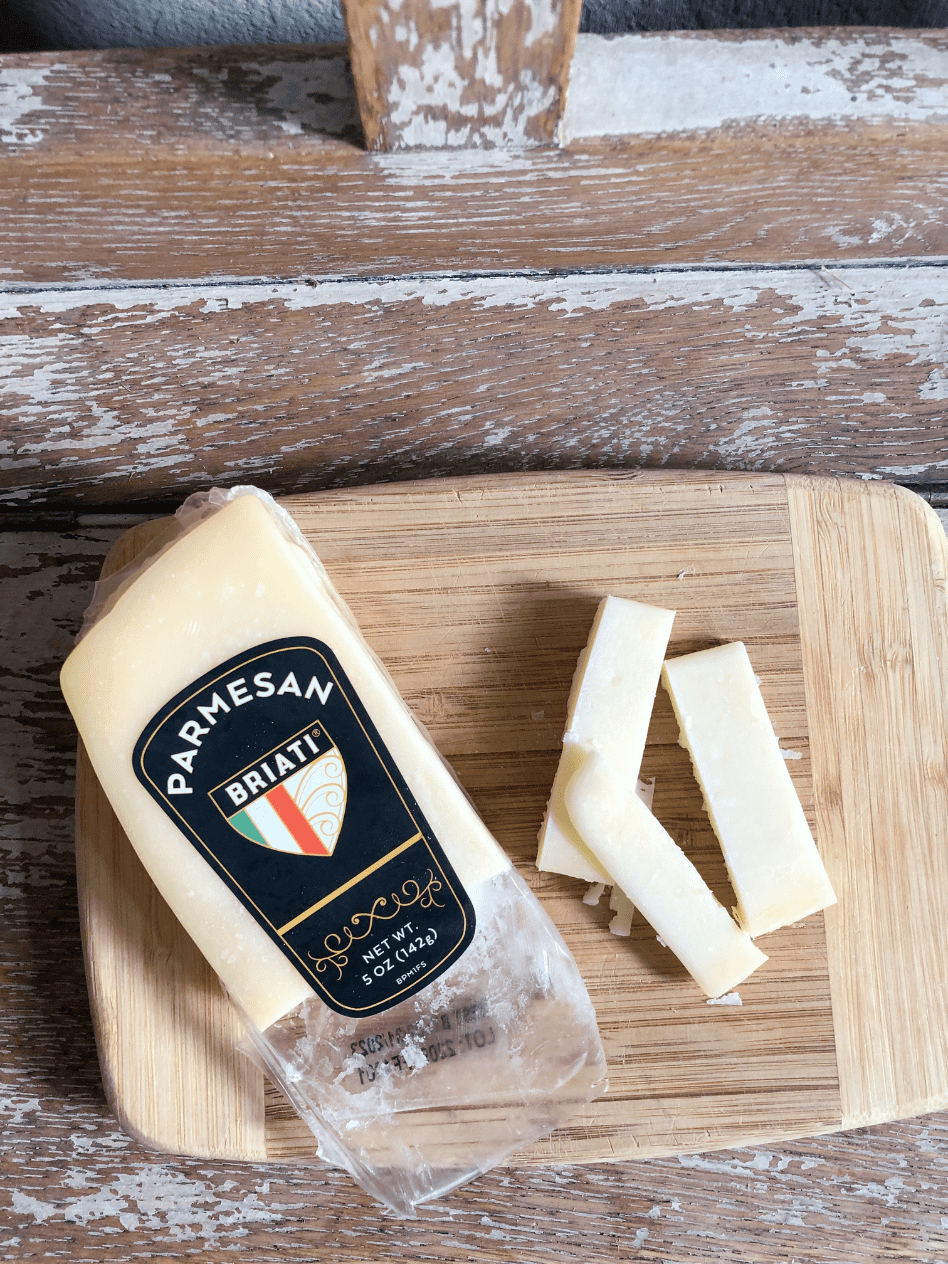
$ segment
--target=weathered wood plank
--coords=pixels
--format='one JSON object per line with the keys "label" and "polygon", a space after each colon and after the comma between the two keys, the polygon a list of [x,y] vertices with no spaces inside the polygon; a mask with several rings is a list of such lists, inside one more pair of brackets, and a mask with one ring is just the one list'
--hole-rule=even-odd
{"label": "weathered wood plank", "polygon": [[847,121],[890,118],[911,122],[948,122],[948,40],[945,32],[834,27],[818,29],[785,28],[767,31],[660,32],[616,37],[608,41],[592,36],[580,36],[571,69],[568,103],[561,131],[565,143],[585,137],[698,132],[750,123],[784,124],[794,121]]}
{"label": "weathered wood plank", "polygon": [[362,135],[347,51],[345,45],[277,46],[256,47],[94,50],[22,54],[0,56],[0,151],[20,158],[72,151],[81,161],[122,151],[132,154],[165,147],[178,154],[264,150],[277,143],[283,152],[323,150],[336,137],[361,145]]}
{"label": "weathered wood plank", "polygon": [[411,275],[430,272],[585,269],[888,259],[948,256],[948,127],[889,123],[828,128],[814,125],[723,130],[701,137],[590,143],[586,149],[371,155],[337,141],[312,142],[305,137],[228,153],[202,152],[203,136],[182,154],[177,141],[127,149],[113,129],[101,140],[112,152],[33,151],[0,160],[0,275],[6,281],[29,285],[218,277],[306,277]]}
{"label": "weathered wood plank", "polygon": [[446,473],[537,469],[686,467],[846,474],[921,483],[948,479],[948,357],[943,333],[948,301],[948,267],[908,267],[711,271],[292,284],[70,290],[20,293],[3,299],[0,348],[3,443],[0,472],[3,503],[99,505],[170,501],[205,483],[255,480],[282,493]]}
{"label": "weathered wood plank", "polygon": [[[357,113],[343,49],[142,50],[6,56],[0,69],[0,277],[23,284],[228,277],[374,276],[437,271],[632,267],[727,262],[760,263],[948,256],[947,170],[948,127],[927,104],[941,91],[904,66],[890,35],[868,35],[846,84],[859,87],[858,65],[876,65],[860,98],[869,111],[832,124],[788,115],[778,129],[765,116],[704,132],[577,141],[570,150],[371,155],[340,138],[358,136]],[[587,78],[614,45],[581,43],[576,75]],[[917,39],[935,63],[945,60],[948,37],[942,32],[921,32]],[[659,114],[676,99],[678,80],[651,78]],[[874,121],[871,109],[904,99],[909,118]],[[573,116],[598,109],[594,97],[576,90],[571,97]],[[753,52],[760,42],[714,39],[709,48]],[[803,37],[781,36],[792,53]],[[901,68],[902,79],[883,73],[890,64]]]}
{"label": "weathered wood plank", "polygon": [[[558,0],[542,15],[537,0],[525,0],[505,14],[487,9],[480,16],[447,6],[408,15],[403,4],[394,25],[378,1],[351,3],[348,22],[358,36],[355,56],[370,119],[365,138],[372,147],[417,144],[497,144],[504,135],[488,136],[491,115],[485,92],[511,112],[519,75],[532,78],[537,99],[547,81],[552,92],[550,118],[556,118],[568,69],[568,102],[559,139],[566,144],[590,137],[696,132],[748,123],[899,121],[913,123],[948,122],[948,32],[841,27],[636,34],[610,38],[570,35],[578,20],[576,0]],[[135,49],[22,54],[0,56],[0,144],[8,154],[44,153],[76,147],[83,155],[168,146],[182,154],[199,144],[204,153],[278,145],[283,151],[309,152],[324,149],[328,136],[361,143],[358,103],[344,44],[180,49]],[[433,22],[463,64],[446,73],[444,59],[417,23]],[[532,38],[548,55],[533,64],[523,48]],[[455,119],[439,98],[450,92],[458,99]],[[548,121],[534,138],[548,143],[555,137]],[[519,124],[510,123],[504,136],[515,140]],[[404,97],[386,107],[386,92]]]}
{"label": "weathered wood plank", "polygon": [[583,0],[413,0],[343,0],[352,60],[366,142],[370,149],[389,151],[412,148],[512,148],[552,144],[559,124]]}

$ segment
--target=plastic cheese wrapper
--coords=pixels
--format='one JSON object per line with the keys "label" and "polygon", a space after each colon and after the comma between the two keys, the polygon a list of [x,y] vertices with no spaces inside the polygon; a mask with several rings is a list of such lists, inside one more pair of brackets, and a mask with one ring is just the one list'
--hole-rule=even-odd
{"label": "plastic cheese wrapper", "polygon": [[81,638],[62,670],[63,690],[100,782],[156,886],[218,974],[244,1019],[255,1055],[315,1134],[321,1157],[344,1168],[380,1201],[402,1215],[481,1173],[556,1127],[605,1088],[605,1063],[594,1012],[580,974],[561,937],[479,819],[452,774],[406,706],[293,520],[262,491],[243,487],[191,496],[178,512],[174,537],[98,589]]}

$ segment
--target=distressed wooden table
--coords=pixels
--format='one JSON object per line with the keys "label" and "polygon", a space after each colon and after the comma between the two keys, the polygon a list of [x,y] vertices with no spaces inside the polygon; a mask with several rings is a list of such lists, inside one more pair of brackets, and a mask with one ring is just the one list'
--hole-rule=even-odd
{"label": "distressed wooden table", "polygon": [[[814,31],[579,39],[563,110],[563,49],[538,45],[549,91],[539,133],[467,109],[425,111],[425,74],[389,76],[368,20],[354,89],[344,47],[24,54],[0,60],[0,503],[4,508],[0,594],[3,666],[0,969],[0,1257],[12,1259],[302,1260],[665,1261],[948,1261],[948,1117],[944,1114],[791,1144],[638,1162],[498,1169],[406,1224],[385,1216],[343,1174],[323,1167],[185,1160],[141,1149],[119,1130],[105,1107],[85,993],[73,865],[74,732],[55,680],[106,552],[134,515],[171,506],[199,485],[252,480],[283,493],[435,475],[539,469],[662,467],[791,471],[896,480],[943,501],[947,481],[948,37],[944,32]],[[401,148],[435,134],[455,151]],[[366,91],[367,53],[381,96]]]}

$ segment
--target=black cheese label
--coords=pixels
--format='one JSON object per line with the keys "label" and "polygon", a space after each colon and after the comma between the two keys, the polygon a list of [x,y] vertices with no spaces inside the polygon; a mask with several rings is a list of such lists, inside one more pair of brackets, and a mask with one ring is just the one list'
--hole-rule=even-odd
{"label": "black cheese label", "polygon": [[356,1017],[374,1015],[411,996],[442,974],[467,949],[475,930],[474,908],[398,768],[330,648],[315,638],[301,637],[271,641],[230,659],[183,690],[154,716],[136,744],[133,758],[136,776],[322,998],[335,1012]]}

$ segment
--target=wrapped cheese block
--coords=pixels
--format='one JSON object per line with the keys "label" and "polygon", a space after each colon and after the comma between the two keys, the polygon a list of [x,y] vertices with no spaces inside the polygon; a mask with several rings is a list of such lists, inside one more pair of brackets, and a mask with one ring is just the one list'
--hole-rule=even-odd
{"label": "wrapped cheese block", "polygon": [[347,1168],[361,1185],[400,1215],[464,1182],[551,1130],[606,1087],[604,1057],[586,988],[562,939],[479,819],[450,771],[409,711],[292,519],[256,488],[194,496],[180,509],[173,539],[99,591],[83,634],[62,670],[62,688],[98,777],[123,827],[159,890],[213,967],[243,1016],[255,1054],[315,1134],[323,1158]]}

